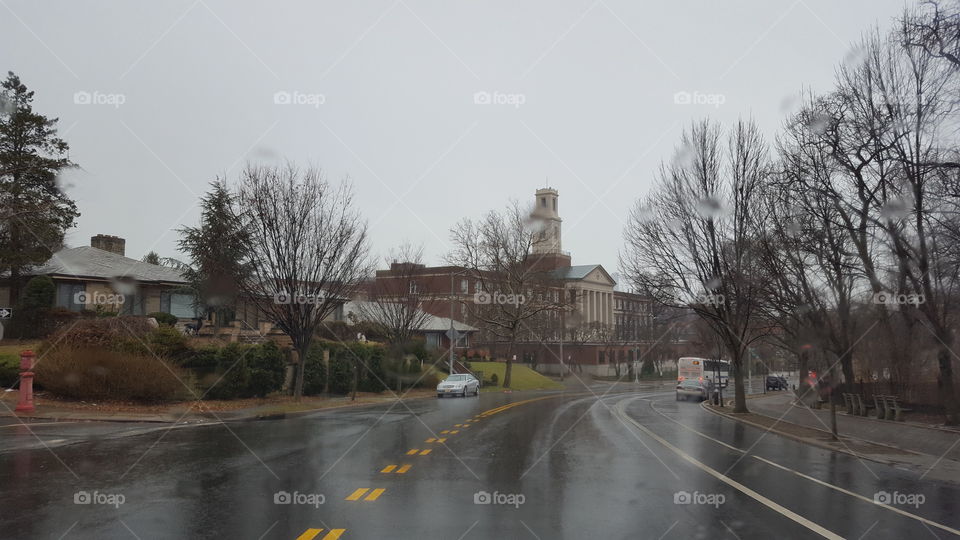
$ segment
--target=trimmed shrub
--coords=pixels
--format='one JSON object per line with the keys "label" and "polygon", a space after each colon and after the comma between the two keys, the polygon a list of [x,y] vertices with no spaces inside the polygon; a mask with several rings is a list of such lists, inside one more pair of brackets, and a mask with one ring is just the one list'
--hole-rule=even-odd
{"label": "trimmed shrub", "polygon": [[172,327],[176,325],[179,320],[177,317],[171,314],[162,312],[155,312],[148,314],[148,317],[152,317],[157,320],[158,324],[165,325]]}
{"label": "trimmed shrub", "polygon": [[262,397],[281,389],[283,383],[286,360],[284,352],[273,341],[268,341],[254,347],[248,354],[246,358],[246,367],[250,374],[250,379],[246,391],[253,396]]}
{"label": "trimmed shrub", "polygon": [[54,329],[48,316],[56,300],[56,287],[52,279],[47,276],[35,276],[29,280],[23,290],[15,308],[12,329],[12,334],[21,338],[33,338],[42,337]]}
{"label": "trimmed shrub", "polygon": [[149,334],[146,341],[151,351],[158,356],[168,359],[177,364],[181,364],[196,354],[196,351],[189,346],[188,338],[173,326],[161,325]]}
{"label": "trimmed shrub", "polygon": [[322,395],[326,379],[326,372],[323,362],[323,349],[330,348],[330,392],[334,394],[348,394],[352,388],[353,372],[352,363],[347,359],[345,349],[338,343],[331,347],[315,344],[310,349],[305,366],[304,386],[303,391],[305,395]]}
{"label": "trimmed shrub", "polygon": [[94,399],[160,401],[187,399],[192,396],[188,389],[192,381],[187,373],[173,365],[156,357],[102,349],[64,347],[48,352],[36,366],[36,382],[44,388],[60,396],[89,400]]}
{"label": "trimmed shrub", "polygon": [[41,351],[55,345],[62,344],[75,348],[99,348],[115,350],[127,348],[129,341],[134,340],[146,341],[148,337],[155,329],[145,317],[129,316],[120,317],[81,319],[54,332],[42,346]]}
{"label": "trimmed shrub", "polygon": [[19,372],[20,360],[19,355],[15,354],[4,353],[0,355],[0,384],[5,390],[13,387],[18,383],[19,377]]}
{"label": "trimmed shrub", "polygon": [[281,389],[286,364],[285,355],[275,343],[269,341],[262,344],[254,345],[232,343],[220,349],[212,348],[201,349],[182,365],[191,367],[200,378],[200,390],[210,399],[238,399],[264,396]]}

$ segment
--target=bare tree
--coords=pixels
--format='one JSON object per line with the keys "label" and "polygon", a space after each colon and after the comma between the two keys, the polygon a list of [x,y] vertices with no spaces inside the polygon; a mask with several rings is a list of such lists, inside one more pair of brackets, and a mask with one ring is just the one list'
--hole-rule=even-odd
{"label": "bare tree", "polygon": [[942,58],[960,69],[960,2],[953,0],[928,0],[923,2],[916,8],[906,10],[901,20],[901,27],[900,32],[903,44],[908,47],[916,47],[922,49],[926,54],[936,58]]}
{"label": "bare tree", "polygon": [[766,316],[780,328],[774,339],[798,357],[801,374],[807,373],[805,347],[815,342],[833,354],[840,365],[847,383],[852,384],[854,380],[853,358],[854,330],[852,307],[859,274],[855,268],[859,260],[848,230],[836,207],[835,201],[822,195],[824,185],[828,185],[840,169],[830,156],[831,147],[824,142],[818,130],[811,130],[811,124],[818,114],[817,100],[813,97],[810,104],[788,120],[784,135],[779,142],[780,170],[770,176],[764,186],[764,230],[758,231],[760,261],[765,275],[763,308]]}
{"label": "bare tree", "polygon": [[514,201],[502,211],[491,211],[479,221],[465,219],[450,231],[454,249],[448,257],[450,264],[463,267],[472,278],[478,281],[482,290],[468,306],[470,315],[493,340],[507,345],[506,364],[503,387],[508,389],[511,382],[512,360],[517,342],[523,337],[532,337],[531,327],[526,326],[545,313],[557,311],[564,308],[563,285],[547,272],[537,269],[535,265],[540,258],[532,253],[532,247],[540,237],[539,223],[530,217],[531,212]]}
{"label": "bare tree", "polygon": [[368,275],[370,270],[367,225],[355,207],[351,187],[346,180],[336,187],[327,182],[315,168],[301,169],[291,163],[284,166],[262,166],[248,165],[242,175],[235,209],[246,232],[245,260],[251,275],[239,284],[248,299],[254,303],[265,316],[290,337],[299,356],[294,391],[298,399],[302,394],[305,362],[311,342],[317,329],[336,307],[352,297],[358,286]]}
{"label": "bare tree", "polygon": [[389,270],[380,271],[367,289],[367,301],[358,309],[360,318],[376,325],[391,346],[401,346],[409,342],[417,330],[421,329],[430,317],[425,305],[425,301],[415,283],[417,269],[422,267],[423,248],[405,244],[387,254],[384,260]]}
{"label": "bare tree", "polygon": [[750,344],[768,331],[759,320],[758,305],[761,292],[754,256],[756,249],[753,238],[760,186],[767,171],[766,148],[758,129],[753,123],[740,121],[728,135],[724,146],[720,127],[706,120],[695,124],[683,135],[678,157],[670,164],[661,166],[658,185],[645,203],[639,203],[632,213],[625,231],[626,250],[620,260],[637,289],[652,292],[656,301],[677,307],[687,306],[706,322],[723,343],[734,370],[736,392],[734,412],[747,412],[743,379],[743,358]]}

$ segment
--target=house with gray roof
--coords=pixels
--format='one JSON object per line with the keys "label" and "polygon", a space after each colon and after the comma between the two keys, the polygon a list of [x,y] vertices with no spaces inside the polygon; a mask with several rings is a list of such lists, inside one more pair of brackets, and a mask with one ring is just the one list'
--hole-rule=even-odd
{"label": "house with gray roof", "polygon": [[[143,262],[125,256],[125,241],[115,236],[98,235],[91,238],[91,245],[62,249],[56,252],[44,263],[25,272],[29,276],[45,275],[50,277],[56,285],[56,306],[73,311],[92,310],[137,315],[159,312],[169,313],[181,318],[194,318],[193,297],[182,289],[188,284],[178,269]],[[0,289],[0,302],[8,306],[11,302],[9,288],[3,285]]]}

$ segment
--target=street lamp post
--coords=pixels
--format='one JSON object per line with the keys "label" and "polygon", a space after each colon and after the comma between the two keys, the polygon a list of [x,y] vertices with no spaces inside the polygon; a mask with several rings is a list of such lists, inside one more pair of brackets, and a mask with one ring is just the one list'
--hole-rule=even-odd
{"label": "street lamp post", "polygon": [[464,275],[469,269],[464,269],[458,273],[451,270],[450,277],[450,327],[448,335],[450,341],[449,354],[449,371],[450,375],[454,375],[454,349],[459,337],[454,325],[454,314],[455,296],[454,277],[460,275]]}
{"label": "street lamp post", "polygon": [[454,350],[456,339],[456,331],[454,325],[454,296],[455,292],[454,287],[454,273],[451,271],[450,280],[451,291],[450,302],[450,325],[449,338],[450,342],[449,353],[449,374],[454,375]]}
{"label": "street lamp post", "polygon": [[564,358],[563,345],[565,330],[565,315],[564,311],[561,311],[560,316],[561,321],[559,345],[560,377],[561,382],[565,381],[564,380]]}

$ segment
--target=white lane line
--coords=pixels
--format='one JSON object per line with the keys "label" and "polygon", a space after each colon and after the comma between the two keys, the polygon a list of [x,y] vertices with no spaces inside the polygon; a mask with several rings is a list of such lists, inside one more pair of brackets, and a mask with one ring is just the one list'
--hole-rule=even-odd
{"label": "white lane line", "polygon": [[629,417],[624,410],[625,405],[640,398],[634,398],[621,401],[615,405],[616,413],[623,419],[627,421],[679,456],[702,470],[773,510],[814,532],[824,537],[833,540],[843,540],[842,536],[838,535],[814,522],[782,506],[740,483],[715,470],[694,458]]}
{"label": "white lane line", "polygon": [[31,423],[29,422],[0,425],[0,428],[21,427],[25,425],[30,427],[37,426],[54,425],[75,424],[79,424],[84,422],[76,421],[65,421],[63,422],[43,422]]}
{"label": "white lane line", "polygon": [[[890,505],[884,504],[870,498],[829,483],[790,468],[757,455],[749,454],[749,456],[762,462],[823,486],[830,488],[847,495],[867,502],[921,522],[941,529],[955,535],[960,536],[960,531],[939,523]],[[704,434],[675,419],[671,418],[659,410],[650,403],[651,409],[661,416],[687,430],[706,439],[742,454],[746,454],[746,451]]]}

